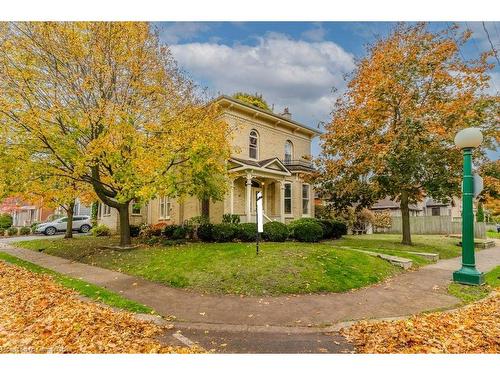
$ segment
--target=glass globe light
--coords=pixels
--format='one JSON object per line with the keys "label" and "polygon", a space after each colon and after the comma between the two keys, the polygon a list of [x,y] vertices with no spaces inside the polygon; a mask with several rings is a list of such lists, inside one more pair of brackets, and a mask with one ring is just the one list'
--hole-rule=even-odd
{"label": "glass globe light", "polygon": [[468,148],[476,148],[481,144],[483,140],[483,136],[479,128],[473,127],[469,127],[471,128],[466,128],[458,132],[455,137],[454,142],[457,147],[461,149]]}

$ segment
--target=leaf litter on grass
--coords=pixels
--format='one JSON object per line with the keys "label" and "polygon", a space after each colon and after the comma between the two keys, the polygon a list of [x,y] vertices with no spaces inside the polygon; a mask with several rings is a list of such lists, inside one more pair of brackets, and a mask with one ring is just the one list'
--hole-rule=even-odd
{"label": "leaf litter on grass", "polygon": [[81,300],[76,292],[61,286],[53,281],[51,276],[33,273],[20,267],[0,262],[0,353],[197,353],[201,350],[162,344],[156,337],[165,332],[166,328],[135,318],[131,313],[113,310],[106,306],[93,302]]}

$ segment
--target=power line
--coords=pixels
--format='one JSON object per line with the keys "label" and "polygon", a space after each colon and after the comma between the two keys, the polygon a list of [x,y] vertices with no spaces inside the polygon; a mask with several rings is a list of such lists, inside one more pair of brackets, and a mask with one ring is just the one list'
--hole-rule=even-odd
{"label": "power line", "polygon": [[491,48],[497,61],[500,67],[500,62],[496,49],[495,49],[490,37],[489,33],[485,25],[485,23],[484,21],[482,22],[483,28],[487,36],[488,41],[489,41]]}

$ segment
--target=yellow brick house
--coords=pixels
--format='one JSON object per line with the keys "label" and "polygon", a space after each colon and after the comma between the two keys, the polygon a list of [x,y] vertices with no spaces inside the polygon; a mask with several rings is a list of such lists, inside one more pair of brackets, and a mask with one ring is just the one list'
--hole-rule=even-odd
{"label": "yellow brick house", "polygon": [[[141,207],[133,204],[130,211],[130,223],[135,225],[143,223],[154,224],[162,222],[180,224],[193,217],[204,214],[210,217],[210,222],[221,223],[223,213],[239,215],[241,222],[256,222],[255,201],[257,192],[262,192],[265,221],[278,221],[286,223],[298,218],[314,216],[314,194],[312,186],[304,180],[304,176],[314,170],[310,161],[312,139],[320,134],[318,130],[310,128],[293,120],[287,108],[281,115],[265,110],[227,96],[221,96],[215,100],[222,108],[222,117],[233,130],[232,146],[233,154],[228,161],[229,165],[230,188],[223,201],[201,201],[193,197],[180,200],[164,197],[155,198]],[[114,229],[118,228],[118,214],[110,208],[100,203],[98,213],[98,221]]]}

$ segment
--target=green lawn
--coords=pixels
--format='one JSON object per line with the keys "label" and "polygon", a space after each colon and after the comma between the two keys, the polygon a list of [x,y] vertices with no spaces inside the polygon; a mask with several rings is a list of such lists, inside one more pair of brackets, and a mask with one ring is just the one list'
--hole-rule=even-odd
{"label": "green lawn", "polygon": [[486,234],[488,238],[499,239],[500,239],[500,233],[496,232],[487,231]]}
{"label": "green lawn", "polygon": [[106,250],[98,247],[115,243],[117,239],[78,237],[72,240],[52,239],[43,239],[18,243],[23,247],[35,250],[43,249],[46,253],[135,275],[172,286],[186,288],[204,292],[255,295],[269,295],[322,292],[341,292],[375,283],[400,272],[400,269],[378,258],[353,251],[336,248],[329,243],[309,244],[291,242],[281,243],[262,243],[260,255],[255,255],[255,244],[251,243],[190,243],[169,248],[146,247],[125,251]]}
{"label": "green lawn", "polygon": [[0,260],[22,267],[32,272],[51,275],[54,281],[63,286],[74,290],[82,295],[102,303],[115,307],[138,313],[153,313],[152,309],[136,302],[129,300],[116,293],[92,284],[90,284],[82,280],[69,277],[18,258],[4,252],[0,252]]}
{"label": "green lawn", "polygon": [[373,234],[367,235],[346,236],[334,242],[336,246],[343,246],[373,251],[379,251],[408,258],[412,258],[410,254],[406,253],[407,251],[418,252],[426,252],[439,254],[441,260],[460,256],[462,247],[458,246],[459,239],[440,235],[412,235],[413,246],[406,246],[401,244],[401,235],[393,234]]}
{"label": "green lawn", "polygon": [[451,283],[448,288],[448,293],[460,299],[461,299],[462,303],[467,304],[486,297],[490,293],[492,289],[500,287],[500,266],[498,266],[492,270],[485,275],[485,285],[477,286],[466,285],[455,283]]}
{"label": "green lawn", "polygon": [[349,248],[363,249],[411,258],[416,266],[429,263],[424,259],[404,251],[408,250],[422,252],[437,252],[443,257],[459,256],[461,250],[456,244],[457,240],[439,236],[414,236],[415,246],[409,247],[400,244],[400,235],[369,235],[365,236],[349,236],[337,241],[313,244],[291,242],[279,243],[262,243],[260,256],[255,256],[255,243],[191,243],[170,247],[143,247],[126,251],[120,251],[101,248],[118,243],[116,238],[77,237],[71,240],[57,239],[41,239],[32,241],[18,242],[19,246],[34,250],[42,250],[46,253],[138,276],[175,287],[186,288],[208,293],[223,293],[253,295],[271,295],[328,292],[341,292],[375,283],[402,271],[396,267],[381,259],[355,251]]}

